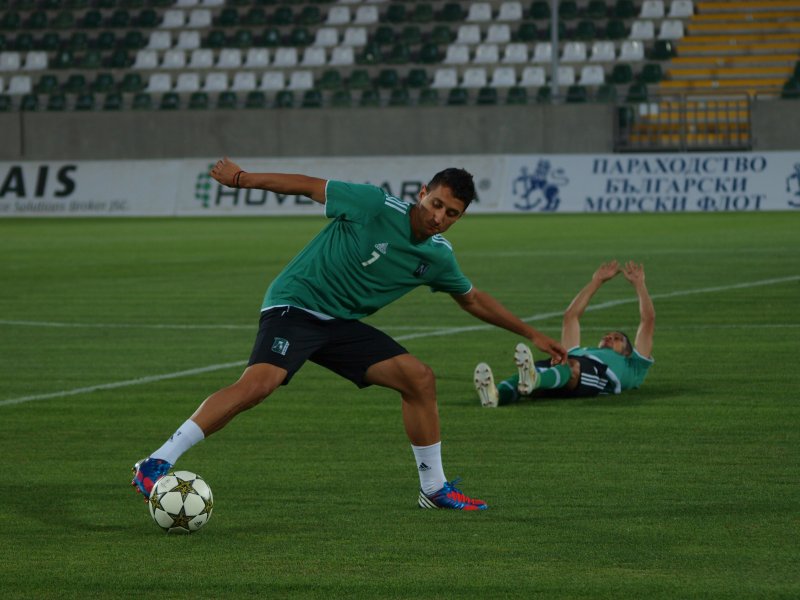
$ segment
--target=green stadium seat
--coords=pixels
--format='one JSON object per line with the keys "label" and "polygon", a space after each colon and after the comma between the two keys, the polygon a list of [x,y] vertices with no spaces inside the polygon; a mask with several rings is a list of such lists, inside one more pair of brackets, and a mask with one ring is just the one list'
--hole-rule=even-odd
{"label": "green stadium seat", "polygon": [[389,45],[394,43],[396,38],[396,33],[394,27],[387,25],[382,25],[377,27],[371,38],[371,42],[381,45]]}
{"label": "green stadium seat", "polygon": [[123,99],[122,95],[118,92],[113,92],[106,94],[103,104],[103,110],[121,110],[123,103]]}
{"label": "green stadium seat", "polygon": [[76,99],[75,106],[75,110],[82,111],[87,111],[94,110],[95,106],[95,96],[90,92],[85,92],[78,95]]}
{"label": "green stadium seat", "polygon": [[456,38],[456,34],[450,25],[436,25],[431,32],[428,41],[433,44],[446,45],[452,43]]}
{"label": "green stadium seat", "polygon": [[400,23],[407,20],[406,13],[406,5],[399,3],[393,3],[388,6],[383,20],[394,23]]}
{"label": "green stadium seat", "polygon": [[559,19],[570,20],[576,19],[578,16],[578,8],[577,3],[573,0],[561,0],[558,5],[558,13]]}
{"label": "green stadium seat", "polygon": [[313,4],[304,6],[297,18],[296,23],[304,25],[316,25],[322,22],[322,15],[319,7]]}
{"label": "green stadium seat", "polygon": [[567,88],[566,97],[566,102],[571,103],[583,103],[587,102],[588,98],[588,92],[586,87],[582,85],[571,85]]}
{"label": "green stadium seat", "polygon": [[135,25],[142,28],[148,29],[156,27],[160,23],[161,19],[158,13],[152,8],[148,8],[140,11],[135,20]]}
{"label": "green stadium seat", "polygon": [[109,61],[109,66],[113,68],[126,69],[130,67],[133,63],[133,59],[126,49],[118,49],[113,51]]}
{"label": "green stadium seat", "polygon": [[633,71],[631,65],[626,63],[618,63],[613,67],[608,79],[609,82],[615,84],[625,84],[631,82],[633,79]]}
{"label": "green stadium seat", "polygon": [[398,40],[409,45],[418,45],[422,43],[422,32],[419,26],[415,25],[408,25],[403,27]]}
{"label": "green stadium seat", "polygon": [[57,76],[50,74],[43,74],[38,81],[33,87],[33,91],[37,94],[49,94],[55,92],[59,87]]}
{"label": "green stadium seat", "polygon": [[252,109],[262,109],[266,107],[267,103],[266,96],[263,91],[255,90],[249,92],[246,97],[245,102],[245,108]]}
{"label": "green stadium seat", "polygon": [[783,85],[781,91],[781,98],[789,100],[796,100],[800,99],[800,80],[793,77],[786,81]]}
{"label": "green stadium seat", "polygon": [[34,94],[25,94],[22,98],[20,104],[20,110],[25,111],[34,111],[38,110],[39,106],[39,99],[38,95]]}
{"label": "green stadium seat", "polygon": [[380,45],[373,43],[367,43],[364,47],[358,54],[356,58],[356,63],[364,65],[376,65],[383,62],[383,56]]}
{"label": "green stadium seat", "polygon": [[140,92],[144,89],[146,84],[142,78],[141,74],[134,72],[128,72],[124,74],[123,79],[120,85],[120,89],[122,92],[131,93]]}
{"label": "green stadium seat", "polygon": [[50,67],[57,69],[69,69],[75,67],[75,60],[72,51],[63,48],[61,51],[57,52],[50,62]]}
{"label": "green stadium seat", "polygon": [[66,48],[72,51],[82,51],[89,47],[89,42],[88,33],[81,31],[73,31],[66,43]]}
{"label": "green stadium seat", "polygon": [[535,42],[538,38],[538,30],[536,24],[532,22],[521,22],[515,33],[515,40],[522,42]]}
{"label": "green stadium seat", "polygon": [[92,70],[101,68],[103,65],[102,55],[100,51],[92,49],[87,51],[78,59],[77,63],[79,68]]}
{"label": "green stadium seat", "polygon": [[217,109],[236,109],[238,106],[238,98],[235,92],[231,91],[224,91],[219,94],[217,101]]}
{"label": "green stadium seat", "polygon": [[116,47],[117,43],[116,33],[107,29],[106,31],[102,31],[94,41],[93,46],[101,50],[110,50]]}
{"label": "green stadium seat", "polygon": [[642,69],[639,75],[639,79],[642,83],[649,84],[660,82],[663,78],[663,72],[660,63],[647,63]]}
{"label": "green stadium seat", "polygon": [[209,108],[209,98],[207,92],[197,91],[191,94],[189,98],[188,107],[191,110],[205,110]]}
{"label": "green stadium seat", "polygon": [[227,41],[226,36],[224,31],[217,29],[212,29],[208,34],[204,41],[203,40],[202,46],[208,48],[222,48],[227,45]]}
{"label": "green stadium seat", "polygon": [[124,47],[130,50],[137,50],[143,48],[147,45],[148,41],[140,30],[131,30],[126,33],[122,41]]}
{"label": "green stadium seat", "polygon": [[265,10],[262,8],[257,6],[250,9],[242,19],[242,24],[249,26],[265,26],[268,22],[267,16]]}
{"label": "green stadium seat", "polygon": [[573,38],[583,41],[591,41],[597,39],[598,35],[596,27],[594,22],[590,20],[582,20],[578,22]]}
{"label": "green stadium seat", "polygon": [[289,38],[289,43],[294,46],[308,46],[314,41],[314,37],[308,28],[300,26],[302,27],[295,27],[291,32]]}
{"label": "green stadium seat", "polygon": [[34,39],[32,34],[25,32],[17,35],[14,40],[14,50],[21,52],[26,52],[32,50],[34,47]]}
{"label": "green stadium seat", "polygon": [[94,0],[95,7],[102,9],[111,9],[116,7],[116,0]]}
{"label": "green stadium seat", "polygon": [[10,96],[6,95],[0,94],[0,112],[7,112],[11,110],[12,106],[12,101]]}
{"label": "green stadium seat", "polygon": [[628,31],[627,27],[623,21],[619,19],[610,19],[606,26],[606,37],[610,40],[620,40],[628,37]]}
{"label": "green stadium seat", "polygon": [[539,103],[550,103],[552,98],[551,90],[549,86],[544,86],[537,89],[536,102]]}
{"label": "green stadium seat", "polygon": [[254,41],[252,33],[249,29],[239,29],[234,34],[230,42],[230,46],[237,48],[249,48],[254,46]]}
{"label": "green stadium seat", "polygon": [[321,108],[323,101],[322,95],[320,91],[316,89],[309,89],[304,92],[303,98],[301,104],[301,108]]}
{"label": "green stadium seat", "polygon": [[389,53],[385,56],[385,61],[390,64],[401,65],[411,62],[411,52],[409,46],[406,44],[401,42],[393,45]]}
{"label": "green stadium seat", "polygon": [[132,9],[142,9],[145,5],[145,0],[118,0],[118,4],[121,8]]}
{"label": "green stadium seat", "polygon": [[118,9],[113,11],[108,21],[108,26],[115,28],[124,28],[128,27],[131,23],[131,17],[130,13],[126,10],[122,9]]}
{"label": "green stadium seat", "polygon": [[391,89],[397,88],[400,84],[400,76],[396,69],[390,68],[385,68],[380,70],[376,79],[375,83],[378,88]]}
{"label": "green stadium seat", "polygon": [[5,30],[14,31],[20,29],[22,21],[20,14],[14,11],[9,11],[4,13],[0,18],[0,29]]}
{"label": "green stadium seat", "polygon": [[173,92],[167,92],[162,95],[159,105],[159,109],[164,110],[177,110],[181,106],[180,97],[177,93]]}
{"label": "green stadium seat", "polygon": [[79,27],[86,29],[94,29],[99,27],[102,25],[103,21],[102,13],[99,10],[93,9],[88,11],[87,11],[79,21]]}
{"label": "green stadium seat", "polygon": [[447,104],[452,106],[465,105],[467,104],[469,99],[467,90],[463,88],[458,87],[456,88],[451,88],[448,93]]}
{"label": "green stadium seat", "polygon": [[362,91],[361,94],[359,103],[361,107],[376,107],[380,106],[380,95],[378,91],[374,89],[370,88]]}
{"label": "green stadium seat", "polygon": [[498,102],[498,93],[496,88],[492,87],[483,87],[478,90],[477,103],[479,105],[496,105]]}
{"label": "green stadium seat", "polygon": [[8,47],[8,43],[5,34],[1,33],[0,34],[0,51],[5,51]]}
{"label": "green stadium seat", "polygon": [[800,61],[796,61],[798,62],[795,64],[794,73],[794,78],[800,80]]}
{"label": "green stadium seat", "polygon": [[280,32],[277,28],[271,27],[264,30],[263,34],[258,38],[257,45],[268,47],[280,47],[282,42]]}
{"label": "green stadium seat", "polygon": [[426,88],[429,84],[429,80],[427,72],[424,68],[414,68],[409,71],[406,80],[406,85],[411,88]]}
{"label": "green stadium seat", "polygon": [[440,103],[440,99],[438,90],[433,88],[426,88],[421,90],[418,100],[418,104],[422,106],[438,106]]}
{"label": "green stadium seat", "polygon": [[547,0],[536,0],[531,4],[530,13],[531,18],[535,20],[539,20],[550,19],[551,15],[550,4]]}
{"label": "green stadium seat", "polygon": [[410,106],[410,95],[408,89],[403,87],[399,87],[392,90],[389,100],[389,106]]}
{"label": "green stadium seat", "polygon": [[414,7],[410,15],[410,20],[417,23],[431,23],[435,18],[433,5],[428,2],[415,2]]}
{"label": "green stadium seat", "polygon": [[606,18],[608,14],[608,9],[605,0],[590,0],[587,7],[586,12],[587,17],[594,20],[598,20]]}
{"label": "green stadium seat", "polygon": [[331,100],[331,104],[333,107],[340,108],[348,107],[352,106],[352,97],[351,92],[347,89],[341,89],[335,91],[332,96]]}
{"label": "green stadium seat", "polygon": [[35,45],[36,49],[44,50],[48,52],[55,52],[61,47],[62,43],[61,36],[55,32],[49,32],[44,34],[40,40]]}
{"label": "green stadium seat", "polygon": [[294,12],[290,6],[280,5],[273,13],[270,22],[277,26],[286,25],[290,25],[294,23]]}
{"label": "green stadium seat", "polygon": [[353,90],[361,90],[370,88],[372,85],[371,79],[368,71],[364,69],[354,69],[350,75],[347,84],[348,89]]}
{"label": "green stadium seat", "polygon": [[98,93],[107,94],[115,89],[115,82],[112,74],[107,72],[101,72],[96,75],[90,86],[91,91]]}
{"label": "green stadium seat", "polygon": [[331,91],[340,89],[344,86],[341,72],[336,69],[328,69],[323,71],[319,77],[317,84],[320,89]]}
{"label": "green stadium seat", "polygon": [[419,55],[419,62],[426,64],[434,64],[439,62],[442,56],[438,45],[434,43],[426,43],[422,45]]}
{"label": "green stadium seat", "polygon": [[634,83],[629,87],[628,92],[626,98],[626,102],[646,102],[648,98],[648,90],[646,85],[642,83]]}
{"label": "green stadium seat", "polygon": [[617,100],[617,89],[615,85],[611,84],[604,84],[599,86],[595,95],[595,101],[601,103],[615,103]]}
{"label": "green stadium seat", "polygon": [[280,90],[276,96],[274,106],[277,108],[292,108],[295,102],[294,93],[290,90]]}
{"label": "green stadium seat", "polygon": [[614,6],[613,11],[614,16],[620,19],[633,19],[637,14],[637,10],[633,0],[617,0]]}
{"label": "green stadium seat", "polygon": [[81,73],[72,73],[62,87],[63,91],[70,94],[78,94],[87,90],[87,83],[85,75]]}
{"label": "green stadium seat", "polygon": [[448,2],[443,7],[437,16],[438,20],[449,22],[454,22],[452,23],[463,21],[466,17],[465,10],[459,2]]}
{"label": "green stadium seat", "polygon": [[67,102],[65,94],[61,93],[54,93],[49,96],[46,107],[48,111],[62,111],[66,109]]}
{"label": "green stadium seat", "polygon": [[240,20],[237,9],[232,7],[228,7],[223,9],[220,13],[214,20],[214,25],[221,27],[233,27],[239,25]]}
{"label": "green stadium seat", "polygon": [[527,104],[527,89],[523,87],[518,86],[514,86],[509,88],[507,92],[506,99],[506,103],[510,105],[522,105]]}
{"label": "green stadium seat", "polygon": [[24,26],[29,29],[37,30],[46,28],[48,24],[48,20],[46,12],[38,10],[31,13],[26,21]]}
{"label": "green stadium seat", "polygon": [[654,44],[650,55],[653,60],[669,60],[675,56],[675,49],[673,43],[668,40],[656,40]]}
{"label": "green stadium seat", "polygon": [[151,110],[153,107],[153,100],[150,94],[145,92],[137,92],[134,96],[132,103],[132,108],[135,110]]}

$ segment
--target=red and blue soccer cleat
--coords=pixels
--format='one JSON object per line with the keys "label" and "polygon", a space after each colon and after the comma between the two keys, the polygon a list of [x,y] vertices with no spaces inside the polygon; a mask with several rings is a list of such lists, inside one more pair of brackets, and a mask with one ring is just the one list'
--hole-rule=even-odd
{"label": "red and blue soccer cleat", "polygon": [[162,477],[168,473],[172,466],[172,464],[162,459],[148,458],[139,461],[133,466],[132,470],[134,474],[131,484],[144,496],[145,500],[149,499],[152,490],[156,482]]}
{"label": "red and blue soccer cleat", "polygon": [[446,509],[470,511],[487,509],[488,505],[485,501],[471,498],[463,494],[459,489],[455,487],[459,480],[457,479],[451,482],[445,482],[443,487],[439,490],[429,495],[420,490],[418,503],[421,508]]}

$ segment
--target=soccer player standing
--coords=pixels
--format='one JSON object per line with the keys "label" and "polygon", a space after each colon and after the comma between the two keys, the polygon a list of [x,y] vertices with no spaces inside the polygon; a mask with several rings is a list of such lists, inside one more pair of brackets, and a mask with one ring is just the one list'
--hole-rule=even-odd
{"label": "soccer player standing", "polygon": [[154,484],[190,447],[225,426],[237,414],[256,405],[282,385],[286,385],[307,359],[319,364],[360,386],[379,385],[401,393],[403,423],[415,457],[420,480],[419,507],[476,510],[486,509],[486,502],[468,497],[446,479],[442,465],[439,420],[433,371],[389,336],[360,320],[421,285],[450,294],[463,309],[478,318],[524,337],[561,364],[567,359],[563,346],[520,320],[490,295],[475,288],[459,269],[450,243],[442,236],[462,215],[476,194],[471,174],[461,169],[444,169],[419,191],[417,204],[406,203],[375,186],[342,182],[296,174],[248,173],[225,157],[213,166],[211,176],[226,186],[261,189],[277,193],[304,195],[323,205],[330,222],[284,269],[267,289],[261,310],[260,325],[248,366],[237,382],[210,395],[184,424],[157,450],[134,466],[133,484],[147,498]]}

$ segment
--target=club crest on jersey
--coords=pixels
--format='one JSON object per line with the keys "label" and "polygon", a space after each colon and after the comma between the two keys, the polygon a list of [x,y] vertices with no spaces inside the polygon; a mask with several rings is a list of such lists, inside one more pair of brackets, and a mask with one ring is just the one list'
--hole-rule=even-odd
{"label": "club crest on jersey", "polygon": [[290,344],[288,340],[279,337],[275,337],[271,349],[272,351],[281,355],[285,356],[288,350]]}
{"label": "club crest on jersey", "polygon": [[389,243],[387,242],[383,242],[385,243],[379,243],[374,245],[375,249],[379,251],[381,254],[385,255],[387,252]]}
{"label": "club crest on jersey", "polygon": [[430,266],[429,264],[422,262],[421,262],[413,274],[414,276],[419,278],[423,276]]}

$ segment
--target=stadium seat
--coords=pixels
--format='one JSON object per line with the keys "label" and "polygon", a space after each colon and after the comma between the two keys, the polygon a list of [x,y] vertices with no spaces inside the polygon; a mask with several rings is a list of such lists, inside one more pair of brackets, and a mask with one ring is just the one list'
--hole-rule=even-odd
{"label": "stadium seat", "polygon": [[78,95],[75,101],[74,109],[78,111],[87,111],[94,110],[96,102],[94,94],[90,92],[85,92]]}
{"label": "stadium seat", "polygon": [[285,5],[279,5],[272,14],[270,22],[276,25],[281,26],[291,25],[294,24],[294,12],[291,6]]}
{"label": "stadium seat", "polygon": [[283,71],[267,71],[263,73],[259,89],[266,91],[282,90],[286,87],[285,80],[285,76]]}
{"label": "stadium seat", "polygon": [[595,40],[598,36],[596,25],[593,21],[585,20],[580,20],[574,32],[573,37],[578,40],[589,42]]}
{"label": "stadium seat", "polygon": [[650,40],[654,39],[655,35],[654,25],[652,21],[635,20],[632,24],[629,38],[633,40]]}
{"label": "stadium seat", "polygon": [[264,8],[258,6],[250,8],[241,20],[241,24],[251,27],[265,26],[268,22],[268,18]]}
{"label": "stadium seat", "polygon": [[490,85],[495,88],[502,87],[512,87],[517,85],[516,77],[516,70],[512,67],[504,67],[497,67],[493,70]]}
{"label": "stadium seat", "polygon": [[206,9],[194,9],[189,14],[189,18],[186,27],[193,29],[209,28],[212,24],[212,16],[210,10]]}
{"label": "stadium seat", "polygon": [[18,52],[5,51],[7,52],[0,52],[0,72],[5,71],[15,71],[20,70],[21,64],[21,58]]}
{"label": "stadium seat", "polygon": [[327,57],[325,49],[321,47],[309,46],[304,49],[300,64],[305,67],[311,67],[324,66],[326,63]]}
{"label": "stadium seat", "polygon": [[235,7],[229,7],[223,9],[215,19],[212,19],[215,25],[221,27],[234,27],[239,25],[239,14]]}
{"label": "stadium seat", "polygon": [[573,0],[561,0],[558,5],[558,15],[559,19],[564,20],[572,20],[577,18],[578,14],[578,8],[577,3]]}
{"label": "stadium seat", "polygon": [[465,16],[464,10],[460,2],[446,2],[443,7],[436,15],[437,20],[449,22],[458,22],[464,20]]}
{"label": "stadium seat", "polygon": [[186,67],[186,59],[185,52],[180,49],[169,49],[164,54],[162,59],[161,68],[168,69],[182,69]]}
{"label": "stadium seat", "polygon": [[346,66],[353,65],[355,61],[353,47],[342,47],[340,46],[333,49],[331,55],[329,62],[330,65],[339,66]]}
{"label": "stadium seat", "polygon": [[617,98],[617,89],[615,85],[611,84],[604,84],[599,86],[596,92],[595,97],[595,102],[608,103],[612,103],[616,102]]}
{"label": "stadium seat", "polygon": [[123,106],[123,97],[121,93],[117,92],[112,92],[107,94],[106,93],[103,103],[103,110],[120,110]]}
{"label": "stadium seat", "polygon": [[663,76],[661,65],[657,63],[650,63],[645,65],[639,75],[639,80],[643,83],[648,84],[657,83],[662,80]]}
{"label": "stadium seat", "polygon": [[67,105],[67,99],[65,94],[61,93],[55,93],[48,96],[47,107],[46,107],[48,111],[62,111],[66,109]]}
{"label": "stadium seat", "polygon": [[361,92],[359,103],[360,107],[376,107],[380,106],[381,100],[379,93],[375,90],[370,88],[371,89],[366,89]]}
{"label": "stadium seat", "polygon": [[683,22],[679,20],[663,20],[659,30],[658,38],[661,40],[676,40],[684,37],[684,29]]}
{"label": "stadium seat", "polygon": [[304,92],[303,97],[301,104],[301,108],[318,108],[322,106],[323,102],[322,95],[320,91],[315,89],[309,89]]}
{"label": "stadium seat", "polygon": [[631,61],[632,62],[644,60],[644,45],[641,41],[635,40],[625,40],[620,47],[620,53],[619,60],[627,62]]}
{"label": "stadium seat", "polygon": [[220,92],[227,91],[229,83],[227,74],[223,72],[211,72],[206,74],[202,89],[207,92]]}
{"label": "stadium seat", "polygon": [[522,105],[527,104],[528,97],[527,96],[527,89],[519,86],[515,86],[508,89],[506,97],[506,103],[510,105]]}
{"label": "stadium seat", "polygon": [[87,83],[85,75],[81,73],[72,73],[67,79],[62,88],[65,93],[76,94],[83,92],[87,90]]}
{"label": "stadium seat", "polygon": [[444,60],[443,61],[444,64],[465,64],[470,62],[470,52],[468,46],[461,44],[450,44],[447,48]]}
{"label": "stadium seat", "polygon": [[531,18],[535,20],[541,20],[550,19],[551,13],[550,8],[550,4],[548,0],[536,0],[531,4],[530,14]]}
{"label": "stadium seat", "polygon": [[361,5],[357,7],[353,23],[363,25],[371,25],[377,23],[379,20],[379,15],[377,6],[371,4]]}
{"label": "stadium seat", "polygon": [[227,43],[227,39],[224,31],[215,29],[210,31],[202,43],[203,47],[214,48],[220,48],[224,47]]}
{"label": "stadium seat", "polygon": [[389,52],[385,56],[385,61],[389,64],[400,65],[409,63],[411,60],[411,52],[409,46],[401,41],[392,46]]}
{"label": "stadium seat", "polygon": [[458,74],[455,68],[442,67],[435,70],[431,87],[436,89],[445,88],[451,88],[457,86],[458,82]]}
{"label": "stadium seat", "polygon": [[594,41],[591,51],[590,61],[595,62],[614,62],[616,53],[614,42],[605,40]]}
{"label": "stadium seat", "polygon": [[588,99],[588,92],[586,88],[582,85],[570,85],[567,90],[566,95],[566,102],[571,103],[585,103]]}
{"label": "stadium seat", "polygon": [[613,15],[620,19],[630,19],[636,17],[636,8],[633,0],[617,0],[613,9]]}
{"label": "stadium seat", "polygon": [[115,90],[115,82],[112,73],[102,72],[96,75],[90,86],[91,91],[97,93],[106,94]]}
{"label": "stadium seat", "polygon": [[482,37],[480,28],[478,25],[464,24],[457,29],[455,43],[457,44],[472,45],[480,43]]}
{"label": "stadium seat", "polygon": [[289,37],[289,43],[294,46],[305,46],[309,45],[313,42],[313,38],[308,28],[303,26],[304,27],[296,27],[291,30]]}
{"label": "stadium seat", "polygon": [[120,91],[129,93],[133,93],[143,91],[146,85],[139,73],[129,72],[124,74],[122,82],[120,85]]}
{"label": "stadium seat", "polygon": [[538,29],[535,23],[531,22],[521,22],[515,34],[515,40],[519,42],[535,42],[539,37]]}
{"label": "stadium seat", "polygon": [[628,29],[624,21],[617,19],[612,19],[608,21],[606,28],[606,37],[611,40],[618,40],[626,38],[628,35]]}
{"label": "stadium seat", "polygon": [[301,70],[297,71],[292,71],[289,77],[287,88],[291,90],[307,90],[313,88],[314,80],[312,71],[308,70]]}
{"label": "stadium seat", "polygon": [[425,68],[414,68],[409,70],[406,80],[406,85],[411,88],[426,88],[429,84],[428,74]]}
{"label": "stadium seat", "polygon": [[245,58],[244,67],[249,69],[266,67],[269,63],[269,50],[266,48],[256,47],[252,47],[247,50]]}
{"label": "stadium seat", "polygon": [[178,38],[175,47],[180,49],[189,50],[193,50],[200,47],[201,44],[200,39],[200,35],[198,31],[182,31],[178,34]]}
{"label": "stadium seat", "polygon": [[339,41],[339,37],[338,30],[333,27],[322,27],[317,29],[313,45],[319,47],[333,47],[338,45]]}
{"label": "stadium seat", "polygon": [[633,71],[631,65],[626,63],[617,63],[613,68],[608,80],[614,84],[623,84],[631,82],[633,79]]}
{"label": "stadium seat", "polygon": [[608,7],[606,4],[605,0],[590,0],[586,9],[586,14],[590,19],[597,20],[606,18],[608,14]]}
{"label": "stadium seat", "polygon": [[373,43],[369,43],[361,49],[357,57],[357,61],[359,64],[374,65],[384,62],[382,50],[378,44]]}
{"label": "stadium seat", "polygon": [[457,33],[448,25],[436,25],[431,32],[428,38],[428,42],[435,44],[447,45],[456,40]]}
{"label": "stadium seat", "polygon": [[605,81],[604,69],[598,65],[585,65],[581,68],[579,82],[582,85],[587,86],[602,85]]}
{"label": "stadium seat", "polygon": [[639,13],[639,17],[645,19],[662,19],[665,13],[665,9],[663,0],[644,0]]}
{"label": "stadium seat", "polygon": [[257,85],[255,73],[248,71],[239,71],[234,74],[233,80],[231,86],[231,90],[236,91],[252,91],[256,89]]}
{"label": "stadium seat", "polygon": [[503,23],[501,24],[492,24],[488,26],[485,42],[499,44],[506,44],[511,42],[511,30],[508,24]]}
{"label": "stadium seat", "polygon": [[159,50],[165,50],[172,47],[172,37],[170,32],[166,31],[159,31],[158,30],[151,32],[149,39],[146,45],[146,49]]}
{"label": "stadium seat", "polygon": [[366,45],[368,40],[367,29],[363,27],[350,26],[352,27],[346,27],[341,45],[344,46],[358,47]]}
{"label": "stadium seat", "polygon": [[86,29],[93,29],[97,28],[101,26],[103,21],[102,13],[98,10],[93,9],[86,12],[83,16],[79,21],[79,27]]}
{"label": "stadium seat", "polygon": [[550,103],[552,98],[552,94],[551,90],[549,86],[544,86],[537,89],[536,100],[537,103]]}
{"label": "stadium seat", "polygon": [[242,64],[242,54],[240,48],[223,48],[219,53],[217,60],[216,67],[222,69],[239,69]]}
{"label": "stadium seat", "polygon": [[295,67],[298,63],[298,58],[297,49],[293,47],[280,47],[275,49],[273,64],[276,67]]}
{"label": "stadium seat", "polygon": [[[44,74],[39,79],[37,83],[33,87],[34,93],[43,95],[53,93],[59,86],[57,76],[50,74]],[[31,90],[29,90],[23,93],[27,93]]]}
{"label": "stadium seat", "polygon": [[190,53],[189,68],[194,69],[210,69],[213,65],[214,55],[212,50],[205,48],[197,48]]}
{"label": "stadium seat", "polygon": [[125,28],[129,26],[131,22],[131,15],[127,10],[123,9],[118,9],[113,11],[107,22],[108,26],[114,28]]}
{"label": "stadium seat", "polygon": [[546,81],[546,75],[543,67],[525,66],[522,71],[519,83],[520,86],[525,87],[539,87],[544,85]]}
{"label": "stadium seat", "polygon": [[670,18],[687,18],[692,16],[694,12],[693,0],[671,0],[668,16]]}
{"label": "stadium seat", "polygon": [[657,40],[653,46],[651,54],[652,59],[657,60],[669,60],[675,56],[675,49],[671,41],[667,40]]}
{"label": "stadium seat", "polygon": [[172,82],[171,75],[166,73],[155,73],[150,76],[147,84],[146,91],[150,93],[156,93],[170,91],[172,88]]}
{"label": "stadium seat", "polygon": [[468,104],[469,98],[467,90],[463,88],[453,88],[449,90],[447,98],[447,104],[451,106],[462,106]]}
{"label": "stadium seat", "polygon": [[517,22],[523,20],[523,12],[522,3],[518,1],[505,1],[500,5],[496,21],[506,21]]}
{"label": "stadium seat", "polygon": [[89,38],[87,33],[82,31],[75,31],[71,33],[70,37],[65,46],[65,49],[72,51],[82,51],[87,49],[89,45]]}
{"label": "stadium seat", "polygon": [[389,106],[409,106],[411,102],[409,91],[403,87],[397,87],[399,88],[392,89],[390,94],[389,103],[388,101]]}
{"label": "stadium seat", "polygon": [[210,104],[208,94],[204,92],[199,91],[195,91],[189,96],[188,108],[191,110],[204,110],[208,109]]}
{"label": "stadium seat", "polygon": [[646,85],[641,83],[635,83],[630,86],[626,97],[626,101],[635,103],[638,102],[646,102],[648,97],[648,91]]}
{"label": "stadium seat", "polygon": [[147,29],[157,27],[160,23],[160,16],[153,8],[147,8],[140,11],[136,17],[133,24],[138,27]]}
{"label": "stadium seat", "polygon": [[304,5],[296,19],[296,23],[310,26],[317,25],[323,21],[322,15],[319,6],[312,4],[310,5]]}
{"label": "stadium seat", "polygon": [[180,93],[193,92],[197,92],[200,88],[200,81],[199,74],[195,72],[186,72],[178,74],[175,85],[175,91]]}
{"label": "stadium seat", "polygon": [[62,44],[62,40],[60,34],[51,31],[44,34],[34,45],[37,50],[42,50],[46,52],[54,52],[60,48]]}
{"label": "stadium seat", "polygon": [[585,62],[587,59],[587,52],[585,43],[577,41],[572,42],[567,42],[564,46],[563,54],[561,58],[562,62]]}
{"label": "stadium seat", "polygon": [[31,51],[26,54],[24,68],[26,70],[42,70],[47,68],[48,62],[47,53],[44,51]]}
{"label": "stadium seat", "polygon": [[506,46],[503,54],[502,63],[509,64],[519,64],[528,62],[528,49],[526,43],[511,43]]}
{"label": "stadium seat", "polygon": [[480,44],[476,47],[475,56],[473,62],[477,64],[494,64],[498,63],[500,59],[499,54],[499,50],[497,44],[483,43],[485,44]]}
{"label": "stadium seat", "polygon": [[476,101],[478,105],[496,105],[498,101],[498,93],[496,88],[486,86],[488,87],[483,87],[478,90],[477,100]]}
{"label": "stadium seat", "polygon": [[391,89],[397,88],[400,84],[400,76],[396,69],[390,68],[384,68],[386,69],[381,69],[376,78],[375,83],[378,88]]}
{"label": "stadium seat", "polygon": [[245,108],[252,109],[261,109],[265,108],[267,104],[266,95],[260,91],[256,90],[248,93],[245,100]]}
{"label": "stadium seat", "polygon": [[389,5],[385,13],[384,20],[394,23],[399,23],[407,20],[406,5],[396,2]]}
{"label": "stadium seat", "polygon": [[552,60],[552,46],[550,42],[540,42],[535,45],[533,55],[530,62],[539,63],[550,63]]}
{"label": "stadium seat", "polygon": [[134,110],[151,110],[153,107],[153,101],[152,97],[149,93],[145,92],[139,92],[135,94],[131,105]]}
{"label": "stadium seat", "polygon": [[[68,69],[75,68],[77,64],[74,53],[68,49],[63,49],[57,53],[50,62],[50,67],[57,69]],[[0,63],[2,63],[2,58],[0,58]],[[123,66],[127,67],[128,63]]]}
{"label": "stadium seat", "polygon": [[416,25],[405,25],[399,35],[400,41],[410,45],[418,45],[422,43],[422,33],[420,27]]}
{"label": "stadium seat", "polygon": [[466,20],[470,22],[482,22],[491,21],[492,17],[492,8],[490,2],[470,2]]}
{"label": "stadium seat", "polygon": [[426,88],[421,90],[418,100],[418,104],[421,106],[438,106],[440,103],[440,98],[438,90],[433,88]]}
{"label": "stadium seat", "polygon": [[255,42],[260,46],[268,47],[272,48],[280,46],[282,43],[282,38],[279,29],[272,27],[267,27],[262,33]]}
{"label": "stadium seat", "polygon": [[334,92],[331,98],[331,105],[336,108],[343,108],[352,106],[352,95],[349,89],[341,89]]}
{"label": "stadium seat", "polygon": [[487,74],[485,68],[481,67],[472,67],[465,69],[463,76],[461,85],[465,88],[482,88],[487,86]]}
{"label": "stadium seat", "polygon": [[240,49],[246,49],[254,46],[255,42],[254,41],[252,32],[248,29],[237,29],[232,38],[228,40],[228,45]]}
{"label": "stadium seat", "polygon": [[185,23],[185,14],[183,10],[175,9],[171,9],[164,12],[161,27],[167,29],[178,29],[183,27]]}
{"label": "stadium seat", "polygon": [[180,106],[180,98],[178,94],[174,92],[167,92],[162,95],[160,100],[159,109],[164,110],[177,110]]}
{"label": "stadium seat", "polygon": [[218,95],[217,99],[216,108],[221,109],[236,109],[238,105],[238,98],[235,92],[229,91],[223,91]]}
{"label": "stadium seat", "polygon": [[573,66],[559,66],[557,70],[558,82],[558,86],[570,86],[575,84],[575,72]]}
{"label": "stadium seat", "polygon": [[351,20],[351,12],[349,7],[339,5],[331,7],[327,15],[326,23],[330,25],[343,25],[349,23]]}
{"label": "stadium seat", "polygon": [[51,21],[50,26],[55,29],[65,30],[70,29],[75,25],[75,18],[74,13],[70,10],[62,10],[56,14]]}
{"label": "stadium seat", "polygon": [[148,49],[142,49],[137,52],[132,68],[137,69],[154,69],[158,67],[158,55],[156,51]]}

